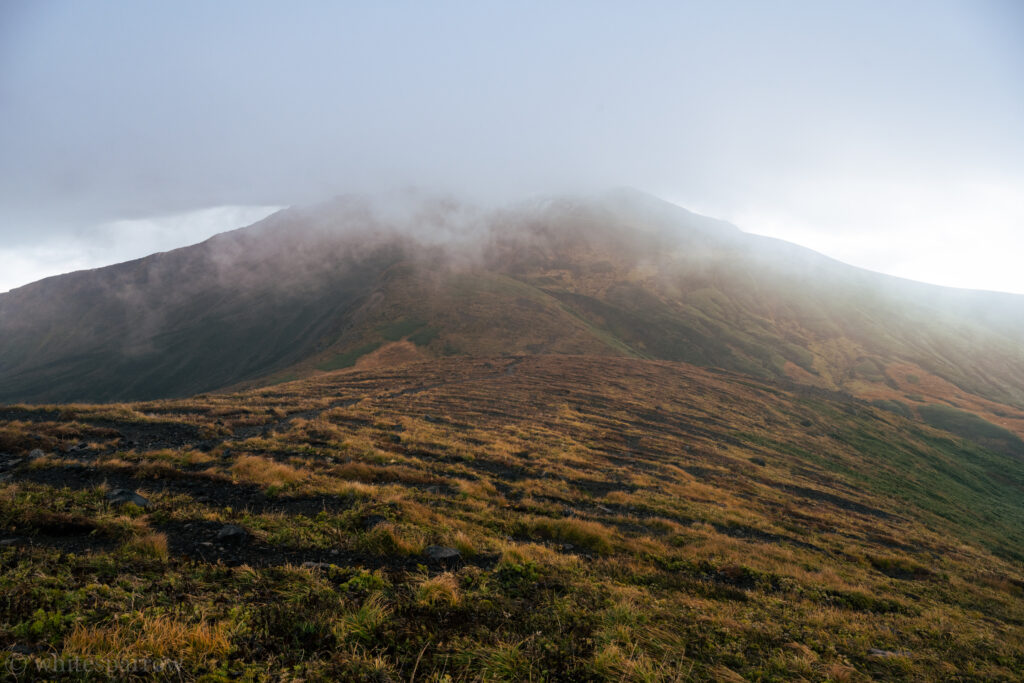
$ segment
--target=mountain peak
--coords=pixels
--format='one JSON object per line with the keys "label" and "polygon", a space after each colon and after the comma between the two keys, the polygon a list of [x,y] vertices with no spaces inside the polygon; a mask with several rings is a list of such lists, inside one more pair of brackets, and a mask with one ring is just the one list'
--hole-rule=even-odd
{"label": "mountain peak", "polygon": [[197,245],[119,265],[58,278],[0,296],[0,401],[120,400],[180,396],[242,384],[253,385],[347,367],[395,342],[407,351],[385,357],[491,356],[505,354],[576,354],[649,358],[721,368],[762,378],[904,400],[921,395],[892,378],[899,367],[984,400],[1024,407],[1024,363],[1017,328],[1024,315],[996,317],[985,311],[1024,310],[1023,300],[894,283],[892,279],[843,265],[795,246],[765,240],[628,187],[597,194],[548,196],[493,210],[417,189],[383,197],[344,195],[319,205],[285,209],[248,228],[223,234]]}

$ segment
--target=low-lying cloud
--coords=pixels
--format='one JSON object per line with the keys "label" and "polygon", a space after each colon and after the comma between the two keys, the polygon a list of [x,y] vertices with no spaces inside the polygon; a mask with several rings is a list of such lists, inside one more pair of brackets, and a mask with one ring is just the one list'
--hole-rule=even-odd
{"label": "low-lying cloud", "polygon": [[[138,253],[114,242],[101,257],[80,258],[77,252],[104,249],[102,225],[222,206],[302,205],[347,192],[375,192],[413,184],[452,192],[467,202],[500,203],[525,196],[632,186],[758,232],[777,224],[781,237],[807,233],[806,243],[819,248],[859,239],[868,246],[833,255],[864,254],[858,265],[877,268],[935,252],[921,247],[880,261],[874,232],[883,221],[893,250],[928,238],[918,226],[941,223],[950,203],[906,205],[904,197],[936,195],[948,200],[958,186],[1014,187],[1024,175],[1024,49],[1024,24],[1018,3],[821,3],[817,2],[615,3],[332,3],[289,6],[232,0],[151,5],[121,1],[57,2],[0,5],[0,242],[9,283],[41,262],[79,267]],[[957,216],[976,217],[965,228],[980,246],[972,272],[1002,268],[1007,230],[1019,219],[1012,205],[996,216],[982,193],[963,193]],[[191,229],[183,226],[175,246],[195,241]],[[168,247],[156,230],[149,252]],[[949,260],[964,251],[947,239]]]}
{"label": "low-lying cloud", "polygon": [[113,221],[81,228],[60,239],[14,248],[0,246],[0,261],[4,266],[0,271],[0,293],[51,276],[74,271],[101,267],[200,242],[216,234],[252,224],[282,207],[271,206],[225,206],[145,219]]}

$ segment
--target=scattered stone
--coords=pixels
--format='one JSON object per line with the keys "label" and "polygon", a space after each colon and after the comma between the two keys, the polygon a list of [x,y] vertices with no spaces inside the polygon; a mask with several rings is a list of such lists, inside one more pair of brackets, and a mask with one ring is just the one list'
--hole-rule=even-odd
{"label": "scattered stone", "polygon": [[45,453],[40,449],[32,449],[28,455],[28,459],[34,459],[44,457]]}
{"label": "scattered stone", "polygon": [[150,506],[150,502],[145,498],[134,491],[127,489],[115,489],[107,494],[107,500],[114,505],[120,505],[132,503],[141,508],[146,508]]}
{"label": "scattered stone", "polygon": [[561,549],[564,551],[570,551],[574,550],[575,545],[568,543],[564,543],[566,544],[562,544]]}
{"label": "scattered stone", "polygon": [[609,514],[614,513],[611,509],[601,505],[595,505],[596,509],[602,512]]}
{"label": "scattered stone", "polygon": [[461,554],[457,549],[450,547],[431,545],[426,548],[425,555],[432,562],[445,566],[455,565],[461,562]]}
{"label": "scattered stone", "polygon": [[434,415],[427,414],[424,416],[424,420],[430,423],[436,423],[440,422],[440,419],[433,416]]}
{"label": "scattered stone", "polygon": [[425,488],[425,492],[429,494],[440,495],[442,492],[441,486],[433,485]]}
{"label": "scattered stone", "polygon": [[15,545],[19,539],[15,538],[6,539],[0,540],[0,547],[7,547]]}
{"label": "scattered stone", "polygon": [[368,531],[381,524],[388,522],[388,519],[384,516],[374,514],[376,515],[369,515],[363,519],[363,524],[364,530]]}
{"label": "scattered stone", "polygon": [[22,462],[22,458],[11,458],[6,460],[3,464],[6,467],[11,468],[15,467]]}
{"label": "scattered stone", "polygon": [[388,436],[393,443],[399,444],[403,441],[401,435],[397,434],[392,434]]}
{"label": "scattered stone", "polygon": [[247,531],[240,526],[233,524],[226,524],[217,532],[217,540],[230,543],[240,543],[245,541],[249,535]]}
{"label": "scattered stone", "polygon": [[901,651],[891,651],[872,648],[868,650],[868,655],[871,656],[885,658],[909,656],[909,652],[900,650]]}
{"label": "scattered stone", "polygon": [[752,464],[763,467],[767,465],[767,463],[765,459],[758,457],[754,457],[749,460]]}

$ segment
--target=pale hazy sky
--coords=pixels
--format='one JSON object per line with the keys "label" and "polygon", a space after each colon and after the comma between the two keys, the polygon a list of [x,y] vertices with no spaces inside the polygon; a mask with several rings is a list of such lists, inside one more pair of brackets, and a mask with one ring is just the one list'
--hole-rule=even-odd
{"label": "pale hazy sky", "polygon": [[0,0],[0,291],[58,272],[104,264],[193,242],[259,218],[275,206],[314,201],[334,194],[418,185],[487,200],[627,185],[649,191],[693,210],[732,221],[747,231],[783,237],[860,266],[935,283],[1024,293],[1024,49],[1024,3],[1016,0],[662,2],[199,2]]}

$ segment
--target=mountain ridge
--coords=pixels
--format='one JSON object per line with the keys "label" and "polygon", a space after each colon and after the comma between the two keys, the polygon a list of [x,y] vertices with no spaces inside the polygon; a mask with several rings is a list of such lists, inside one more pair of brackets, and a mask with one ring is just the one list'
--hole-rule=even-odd
{"label": "mountain ridge", "polygon": [[[1020,433],[1024,404],[1024,297],[937,287],[866,271],[785,241],[744,233],[733,225],[699,215],[634,190],[622,189],[595,197],[553,197],[487,211],[444,197],[410,194],[382,207],[365,197],[343,196],[318,206],[285,209],[247,227],[214,236],[202,243],[103,268],[46,279],[0,296],[0,401],[116,400],[161,398],[278,381],[346,367],[392,343],[412,345],[418,357],[502,355],[508,353],[590,353],[674,360],[847,391],[878,400],[901,400],[920,394],[892,373],[944,382],[970,398],[953,400]],[[1011,417],[999,418],[992,403],[1010,407]],[[947,397],[922,393],[926,403]]]}
{"label": "mountain ridge", "polygon": [[[893,282],[791,245],[769,243],[632,194],[622,199],[564,199],[484,213],[441,197],[383,209],[355,197],[289,211],[189,248],[48,283],[0,302],[0,394],[64,399],[90,393],[120,402],[0,405],[0,590],[0,665],[27,667],[53,657],[174,657],[182,679],[304,677],[310,680],[823,680],[1019,680],[1024,663],[1024,367],[1015,318],[986,322],[993,312],[1016,310],[1001,299],[979,314],[976,296]],[[167,601],[184,591],[191,597],[180,609]]]}

